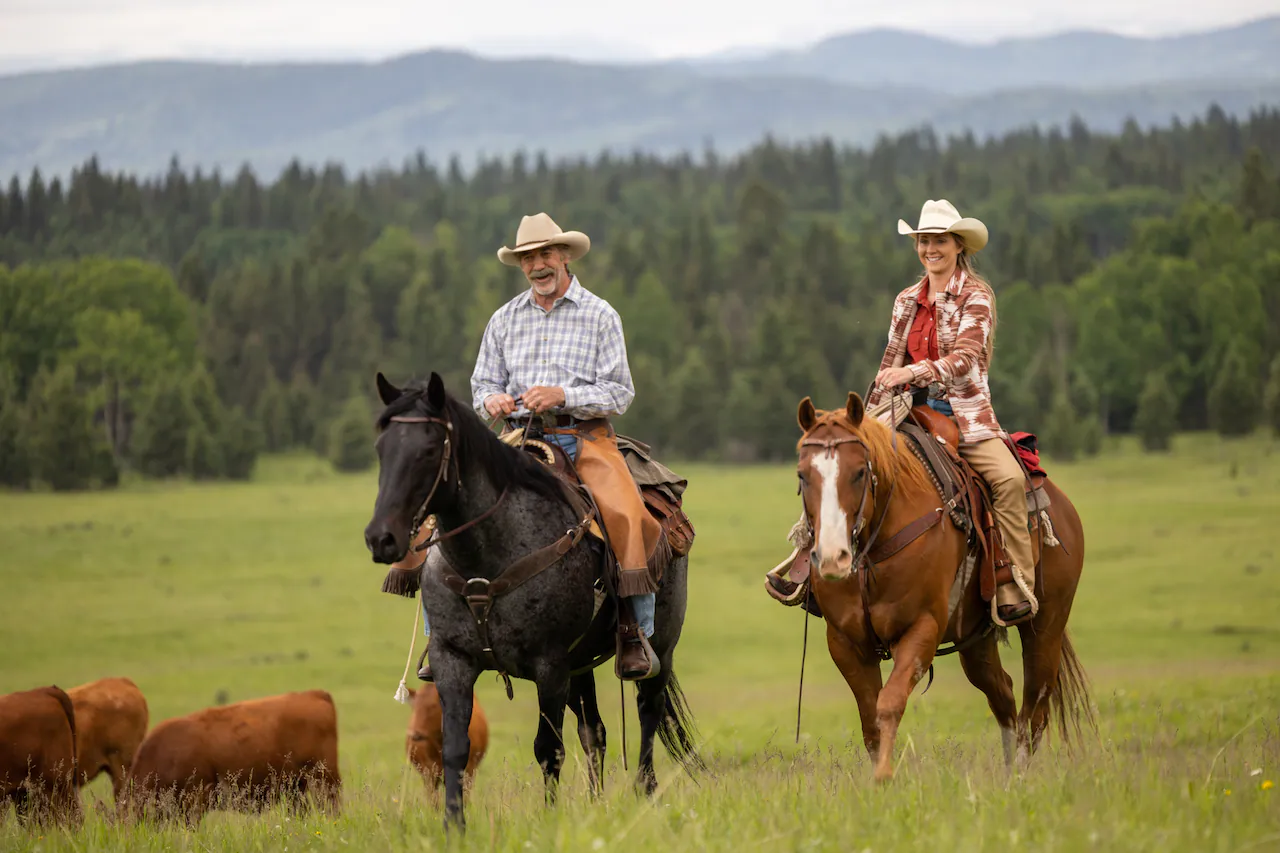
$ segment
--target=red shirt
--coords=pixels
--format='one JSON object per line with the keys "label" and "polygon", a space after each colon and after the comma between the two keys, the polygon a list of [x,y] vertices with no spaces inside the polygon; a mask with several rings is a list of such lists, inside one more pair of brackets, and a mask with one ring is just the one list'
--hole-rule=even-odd
{"label": "red shirt", "polygon": [[907,337],[908,364],[920,361],[934,361],[939,359],[937,340],[935,307],[929,295],[929,283],[926,278],[916,296],[917,305],[915,315]]}

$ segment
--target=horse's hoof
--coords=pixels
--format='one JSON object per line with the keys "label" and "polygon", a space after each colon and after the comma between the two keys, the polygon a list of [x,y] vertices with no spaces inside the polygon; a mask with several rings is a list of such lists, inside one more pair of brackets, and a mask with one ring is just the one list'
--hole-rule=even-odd
{"label": "horse's hoof", "polygon": [[890,768],[877,769],[874,776],[874,781],[879,784],[886,784],[892,781],[894,774],[893,768],[889,767]]}

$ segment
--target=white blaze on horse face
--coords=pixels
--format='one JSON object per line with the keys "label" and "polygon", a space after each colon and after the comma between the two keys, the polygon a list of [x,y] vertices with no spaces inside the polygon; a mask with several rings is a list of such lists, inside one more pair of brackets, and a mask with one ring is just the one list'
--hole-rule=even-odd
{"label": "white blaze on horse face", "polygon": [[820,556],[819,571],[825,577],[832,579],[846,576],[851,568],[852,556],[850,549],[848,516],[839,499],[838,488],[840,480],[839,455],[825,452],[812,459],[812,468],[821,476],[821,493],[818,517],[820,528],[818,533],[817,552]]}

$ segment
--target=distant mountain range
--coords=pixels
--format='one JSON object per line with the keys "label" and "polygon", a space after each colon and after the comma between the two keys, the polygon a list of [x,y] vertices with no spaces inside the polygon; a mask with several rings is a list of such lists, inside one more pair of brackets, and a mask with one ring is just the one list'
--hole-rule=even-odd
{"label": "distant mountain range", "polygon": [[775,52],[744,60],[714,57],[686,63],[707,73],[729,77],[807,77],[857,85],[913,86],[938,91],[973,94],[1014,88],[1046,86],[1094,89],[1176,82],[1275,80],[1280,77],[1280,19],[1279,15],[1230,28],[1167,38],[1135,38],[1100,32],[1076,31],[1046,37],[1002,40],[990,45],[964,44],[898,30],[871,30],[833,37],[804,49]]}
{"label": "distant mountain range", "polygon": [[975,47],[897,31],[866,32],[830,39],[810,48],[752,58],[614,65],[553,60],[496,60],[455,51],[430,50],[382,62],[276,63],[143,62],[0,76],[0,176],[40,169],[62,175],[95,153],[105,168],[159,174],[175,153],[185,165],[231,172],[248,161],[262,177],[273,177],[293,156],[315,165],[334,160],[352,169],[401,164],[419,150],[438,163],[457,153],[467,165],[474,156],[544,151],[550,156],[593,156],[602,150],[699,151],[710,141],[721,154],[738,151],[770,133],[782,141],[829,135],[845,143],[869,143],[879,134],[929,124],[941,133],[996,134],[1032,124],[1064,125],[1074,113],[1095,129],[1116,129],[1130,116],[1144,126],[1203,115],[1212,102],[1237,116],[1263,105],[1280,105],[1280,17],[1230,29],[1178,38],[1140,40],[1086,32]]}

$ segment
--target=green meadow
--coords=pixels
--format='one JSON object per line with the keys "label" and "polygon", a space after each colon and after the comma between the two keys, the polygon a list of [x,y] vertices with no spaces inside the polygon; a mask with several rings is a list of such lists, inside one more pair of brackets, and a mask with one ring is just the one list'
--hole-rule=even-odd
{"label": "green meadow", "polygon": [[[87,788],[85,824],[76,831],[25,829],[10,819],[0,825],[2,850],[433,850],[841,850],[1229,851],[1280,848],[1280,441],[1183,435],[1170,455],[1143,455],[1126,441],[1112,441],[1098,459],[1045,465],[1081,510],[1087,539],[1085,571],[1070,623],[1073,640],[1089,674],[1100,728],[1071,750],[1051,739],[1027,770],[1011,775],[1002,767],[999,735],[982,696],[967,683],[954,656],[939,661],[933,686],[912,696],[899,738],[897,778],[888,786],[873,785],[851,696],[825,651],[821,621],[810,620],[802,725],[796,740],[796,697],[804,624],[800,610],[777,605],[763,590],[763,574],[790,550],[784,536],[798,513],[792,467],[673,466],[691,481],[685,504],[696,526],[688,618],[675,665],[697,721],[709,772],[693,780],[659,753],[660,792],[650,800],[632,793],[638,730],[631,686],[624,688],[628,755],[624,771],[618,683],[609,667],[596,673],[609,735],[609,778],[603,799],[589,800],[577,734],[566,728],[568,762],[559,802],[548,808],[531,750],[537,715],[533,684],[517,680],[510,703],[492,672],[476,688],[490,722],[491,744],[469,803],[466,837],[447,840],[436,805],[403,761],[407,708],[392,700],[413,642],[416,602],[379,592],[384,570],[371,562],[362,539],[377,487],[375,474],[336,475],[322,461],[300,456],[263,458],[251,484],[130,483],[114,493],[0,495],[0,693],[52,683],[68,687],[111,674],[132,677],[146,694],[153,722],[218,703],[306,688],[328,689],[338,704],[344,806],[341,814],[212,814],[196,829],[115,823],[105,778]],[[1017,637],[1002,653],[1006,669],[1021,684]]]}

